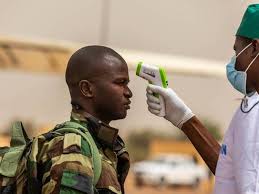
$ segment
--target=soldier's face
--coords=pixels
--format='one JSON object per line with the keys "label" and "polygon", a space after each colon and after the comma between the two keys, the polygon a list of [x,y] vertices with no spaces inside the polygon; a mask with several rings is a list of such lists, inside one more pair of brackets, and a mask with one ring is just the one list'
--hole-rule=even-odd
{"label": "soldier's face", "polygon": [[132,96],[132,91],[128,88],[129,78],[128,69],[127,64],[118,60],[111,60],[110,64],[106,64],[103,69],[103,71],[93,84],[93,102],[98,118],[105,122],[109,123],[112,120],[122,119],[126,117],[128,108],[130,110],[130,99]]}

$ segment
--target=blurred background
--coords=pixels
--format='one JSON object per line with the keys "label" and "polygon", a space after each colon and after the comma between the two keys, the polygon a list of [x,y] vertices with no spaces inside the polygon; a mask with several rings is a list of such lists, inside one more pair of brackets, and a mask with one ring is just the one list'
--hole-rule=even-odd
{"label": "blurred background", "polygon": [[[190,0],[186,1],[174,0],[155,1],[151,0],[134,0],[128,1],[106,0],[81,0],[73,1],[55,0],[35,1],[31,0],[23,1],[16,0],[8,1],[0,0],[0,87],[1,91],[0,104],[0,146],[9,144],[9,131],[11,123],[16,120],[23,121],[27,130],[31,137],[51,129],[56,124],[69,119],[70,113],[70,100],[64,76],[67,61],[73,52],[83,46],[95,44],[108,46],[114,49],[122,55],[128,63],[130,70],[130,87],[134,94],[131,107],[126,119],[113,122],[112,126],[120,128],[120,133],[126,140],[133,164],[126,186],[127,193],[135,194],[142,193],[199,193],[210,194],[213,187],[213,178],[192,146],[182,133],[165,120],[151,115],[147,110],[145,92],[147,82],[135,76],[135,65],[140,61],[164,66],[168,74],[169,84],[204,123],[215,137],[220,141],[235,110],[239,105],[241,96],[233,90],[225,77],[225,65],[234,54],[233,49],[235,34],[247,5],[258,1],[224,0]],[[163,169],[170,174],[161,173]],[[150,173],[154,178],[149,178]]]}

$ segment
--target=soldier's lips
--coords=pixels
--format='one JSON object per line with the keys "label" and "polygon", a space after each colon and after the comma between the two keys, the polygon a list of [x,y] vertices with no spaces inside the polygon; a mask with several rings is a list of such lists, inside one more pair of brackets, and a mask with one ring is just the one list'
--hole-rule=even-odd
{"label": "soldier's lips", "polygon": [[131,101],[128,101],[128,102],[124,104],[124,106],[127,110],[131,108],[130,107]]}
{"label": "soldier's lips", "polygon": [[125,104],[124,106],[127,110],[130,109],[130,105],[129,104]]}

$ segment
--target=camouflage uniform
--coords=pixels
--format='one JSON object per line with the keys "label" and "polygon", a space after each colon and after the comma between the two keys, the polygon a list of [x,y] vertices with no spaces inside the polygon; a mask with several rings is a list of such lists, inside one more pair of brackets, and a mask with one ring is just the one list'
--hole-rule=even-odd
{"label": "camouflage uniform", "polygon": [[129,156],[125,148],[124,142],[122,140],[118,135],[118,129],[103,126],[100,121],[96,120],[95,118],[87,119],[81,115],[73,113],[71,115],[71,121],[76,122],[86,127],[93,137],[102,157],[102,172],[95,189],[93,185],[93,166],[91,158],[91,154],[89,144],[79,135],[71,133],[63,135],[55,135],[55,133],[46,133],[36,138],[33,143],[32,150],[28,163],[30,174],[28,178],[30,189],[33,193],[56,194],[60,193],[65,194],[81,194],[85,193],[89,194],[96,193],[103,194],[115,193],[117,194],[124,193],[124,182],[128,173],[129,167]]}

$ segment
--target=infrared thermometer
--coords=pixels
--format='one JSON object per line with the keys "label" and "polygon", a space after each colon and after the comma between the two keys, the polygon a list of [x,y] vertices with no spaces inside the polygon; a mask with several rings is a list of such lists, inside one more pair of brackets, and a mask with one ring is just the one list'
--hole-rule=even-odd
{"label": "infrared thermometer", "polygon": [[[168,82],[166,74],[165,69],[161,67],[147,64],[142,63],[144,62],[139,62],[137,66],[136,73],[136,75],[140,77],[149,81],[149,83],[155,85],[160,86],[164,88],[167,88],[168,86]],[[157,94],[152,94],[156,97],[159,98],[162,110],[161,108],[161,110],[159,115],[157,115],[162,117],[165,116],[165,105],[163,97]]]}

